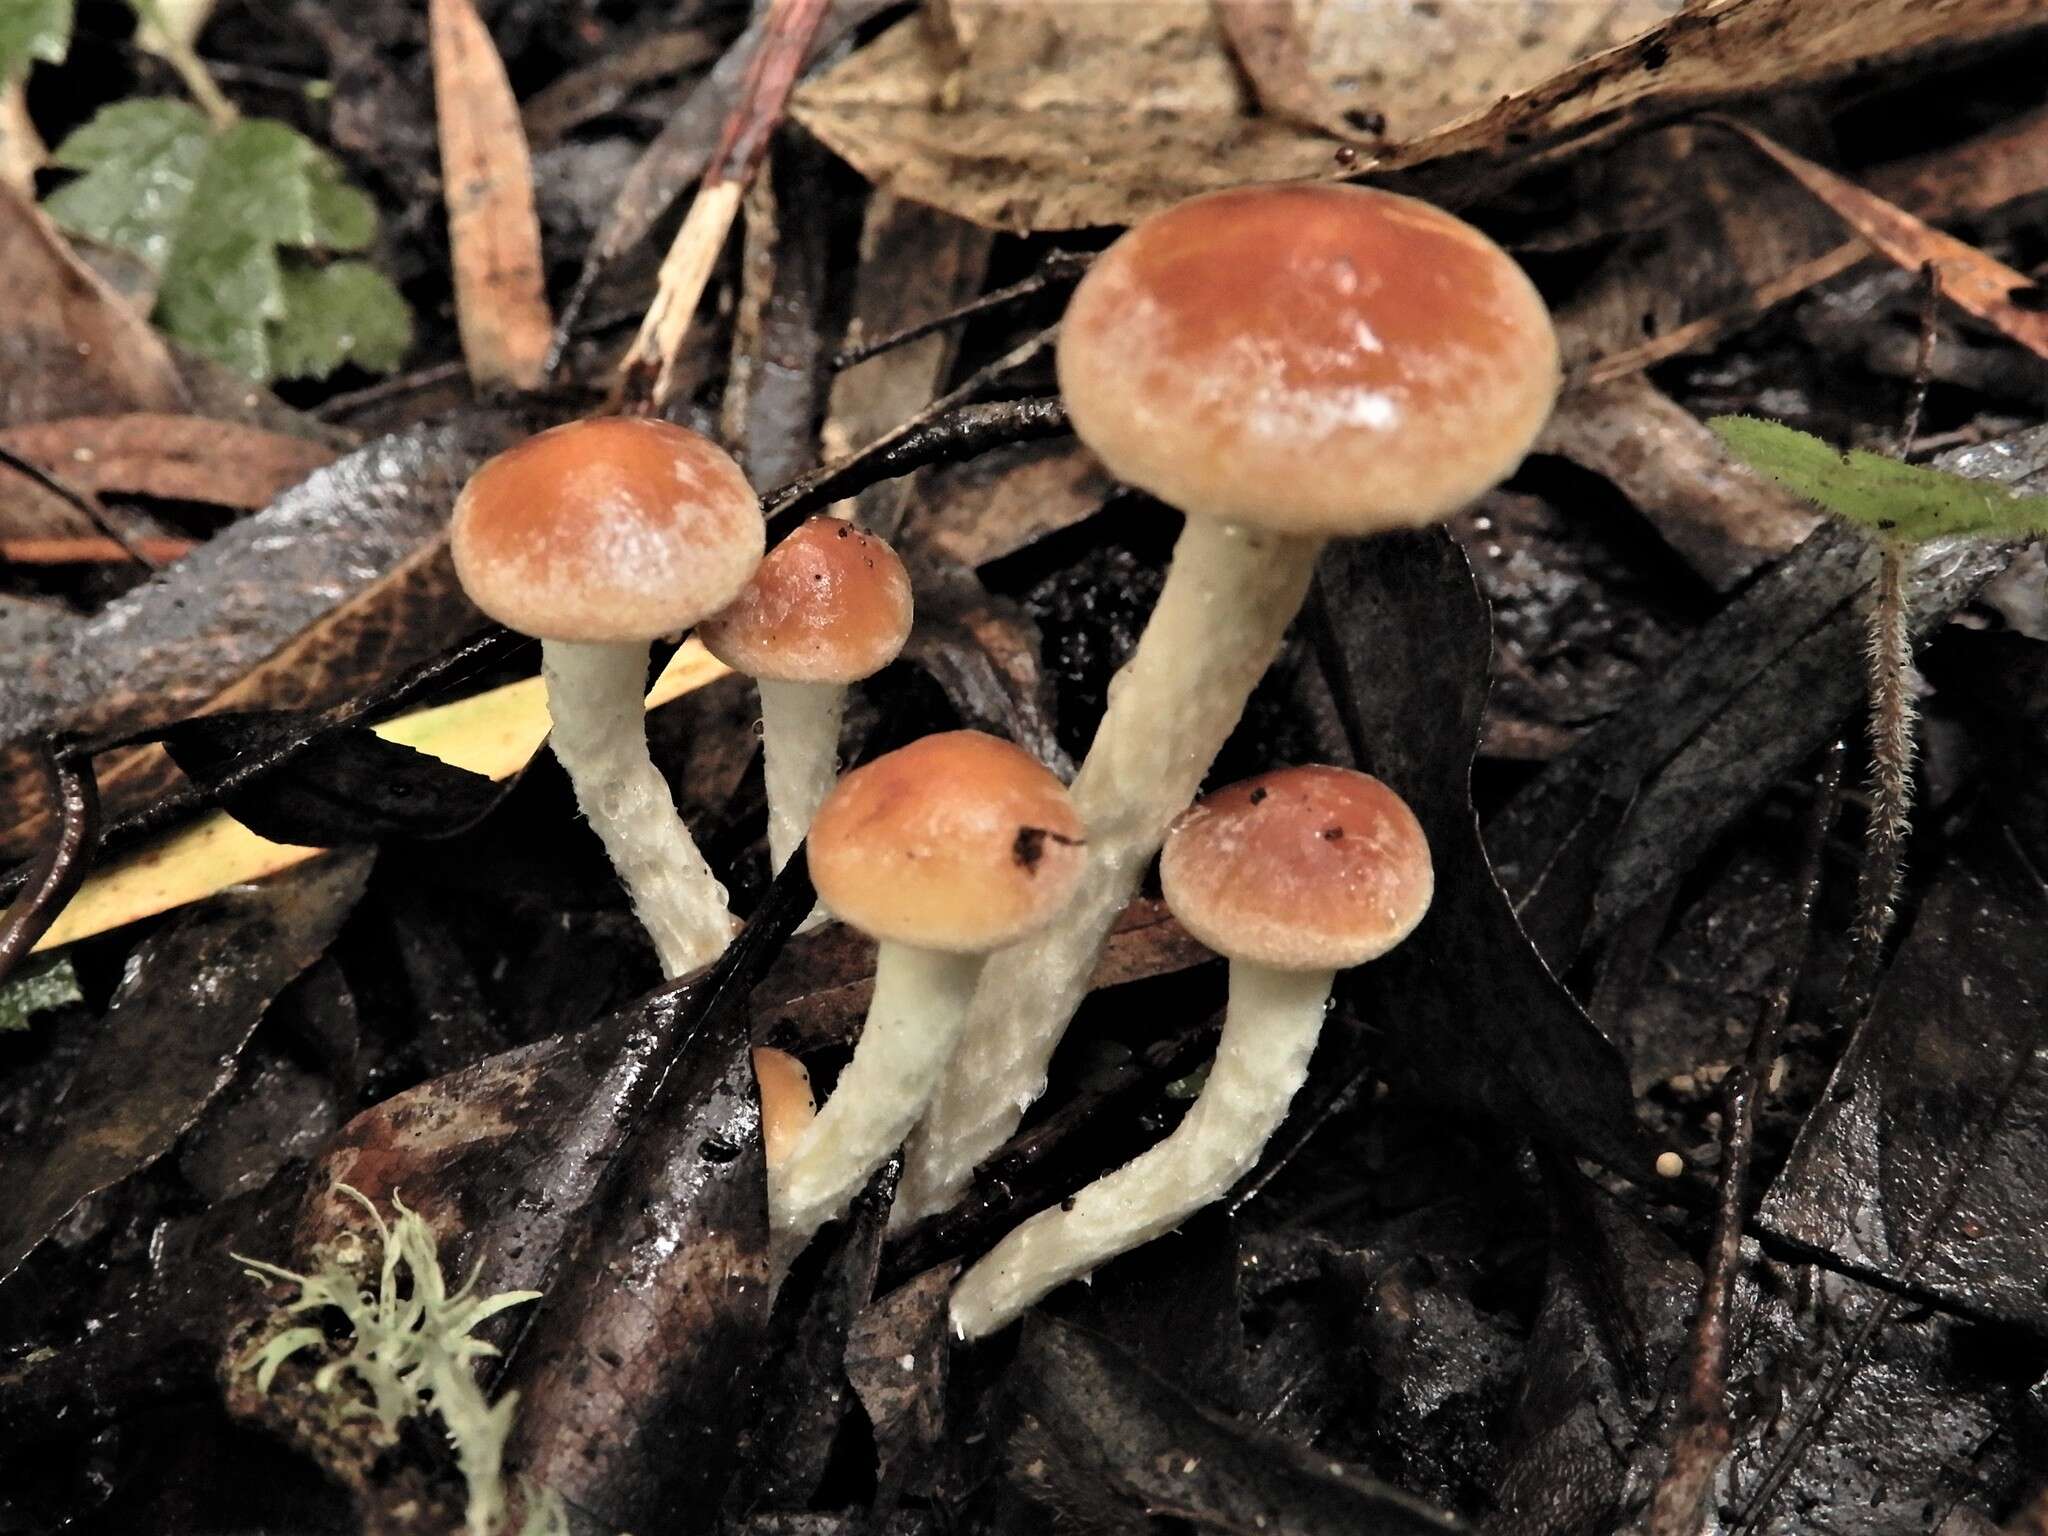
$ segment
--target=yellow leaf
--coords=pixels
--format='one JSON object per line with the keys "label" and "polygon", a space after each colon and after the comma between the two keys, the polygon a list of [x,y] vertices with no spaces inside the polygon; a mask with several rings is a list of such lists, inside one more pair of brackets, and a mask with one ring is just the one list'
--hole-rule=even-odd
{"label": "yellow leaf", "polygon": [[[35,948],[53,948],[194,902],[230,886],[270,875],[320,855],[326,850],[269,842],[221,811],[210,813],[91,875]],[[549,727],[543,681],[535,676],[463,700],[411,713],[375,727],[377,734],[467,770],[501,781],[520,771],[544,742]],[[693,639],[678,651],[656,681],[647,701],[650,710],[714,682],[729,672]]]}

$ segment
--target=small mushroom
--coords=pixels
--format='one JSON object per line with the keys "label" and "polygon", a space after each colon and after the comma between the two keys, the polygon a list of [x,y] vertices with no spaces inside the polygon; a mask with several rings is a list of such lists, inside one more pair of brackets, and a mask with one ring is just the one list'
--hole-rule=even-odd
{"label": "small mushroom", "polygon": [[769,847],[774,870],[780,872],[804,837],[810,821],[837,778],[839,734],[848,686],[873,675],[897,658],[913,624],[911,586],[902,562],[886,542],[832,516],[811,518],[769,553],[735,602],[697,628],[698,638],[719,661],[757,680],[761,701]]}
{"label": "small mushroom", "polygon": [[895,1215],[899,1224],[949,1205],[1043,1089],[1048,1061],[1080,1001],[1112,923],[1133,894],[1169,823],[1194,795],[1299,608],[1324,541],[1439,521],[1514,470],[1549,413],[1561,378],[1556,340],[1541,297],[1517,265],[1481,232],[1439,209],[1392,193],[1352,186],[1300,183],[1234,189],[1195,198],[1138,223],[1090,266],[1061,323],[1057,376],[1076,432],[1112,473],[1187,514],[1166,582],[1134,655],[1112,683],[1108,707],[1071,792],[1089,836],[1088,870],[1073,904],[1030,944],[991,959],[973,1006],[967,1037],[909,1148]]}
{"label": "small mushroom", "polygon": [[1229,1003],[1215,1058],[1199,1097],[1170,1136],[1129,1163],[1018,1226],[960,1280],[950,1304],[953,1327],[962,1338],[978,1338],[1004,1326],[1057,1286],[1172,1229],[1202,1207],[1222,1197],[1251,1170],[1305,1079],[1337,971],[1372,960],[1402,941],[1423,917],[1433,893],[1433,871],[1424,833],[1406,804],[1379,780],[1350,770],[1313,766],[1280,770],[1218,791],[1189,810],[1168,835],[1160,864],[1167,905],[1190,932],[1229,960]]}
{"label": "small mushroom", "polygon": [[540,433],[490,460],[475,473],[457,500],[451,531],[453,558],[462,585],[480,610],[514,630],[540,638],[552,726],[550,742],[652,938],[665,974],[676,976],[707,963],[723,951],[735,928],[725,894],[675,809],[668,787],[648,754],[643,713],[650,641],[686,629],[733,601],[760,562],[766,536],[757,498],[736,463],[710,440],[680,427],[644,418],[604,418],[572,423]]}
{"label": "small mushroom", "polygon": [[926,737],[847,774],[818,810],[806,845],[810,873],[821,900],[838,918],[879,941],[873,995],[857,1047],[828,1100],[789,1156],[769,1171],[770,1218],[780,1253],[793,1253],[824,1223],[837,1217],[913,1126],[953,1051],[984,955],[1043,926],[1070,897],[1083,864],[1080,824],[1057,777],[1017,747],[976,731],[958,731]]}
{"label": "small mushroom", "polygon": [[765,1164],[771,1168],[783,1162],[815,1117],[816,1106],[808,1071],[796,1057],[776,1048],[758,1047],[751,1051],[761,1108],[761,1130]]}

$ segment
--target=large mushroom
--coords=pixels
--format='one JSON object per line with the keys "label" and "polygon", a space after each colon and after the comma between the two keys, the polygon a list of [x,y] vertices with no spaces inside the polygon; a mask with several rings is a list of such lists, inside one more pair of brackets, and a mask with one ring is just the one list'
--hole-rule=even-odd
{"label": "large mushroom", "polygon": [[778,873],[802,841],[815,811],[835,784],[841,723],[848,686],[870,677],[895,659],[910,635],[913,613],[911,585],[902,562],[886,542],[832,516],[809,519],[769,553],[735,602],[697,628],[698,637],[715,658],[757,681],[762,711],[764,767],[771,865]]}
{"label": "large mushroom", "polygon": [[818,897],[836,917],[878,940],[874,991],[858,1046],[827,1101],[790,1152],[769,1168],[770,1217],[779,1252],[791,1254],[824,1223],[837,1217],[911,1129],[952,1052],[985,954],[1044,925],[1070,897],[1082,868],[1081,826],[1058,779],[1016,746],[971,730],[925,737],[847,774],[819,809],[805,846]]}
{"label": "large mushroom", "polygon": [[1172,817],[1191,799],[1298,611],[1323,542],[1444,519],[1514,470],[1549,413],[1560,381],[1557,345],[1542,299],[1514,261],[1476,229],[1432,206],[1382,191],[1342,185],[1292,184],[1238,189],[1198,197],[1137,224],[1098,259],[1078,287],[1060,330],[1057,374],[1076,432],[1114,474],[1187,514],[1164,587],[1135,653],[1112,684],[1108,706],[1071,793],[1088,831],[1088,868],[1075,899],[1054,925],[987,964],[963,1043],[908,1151],[895,1214],[899,1224],[949,1205],[1042,1091],[1051,1054],[1080,1001],[1111,924],[1133,894]]}
{"label": "large mushroom", "polygon": [[967,1339],[995,1332],[1060,1284],[1168,1231],[1226,1193],[1250,1171],[1305,1079],[1337,971],[1374,959],[1403,940],[1424,916],[1433,892],[1433,869],[1423,831],[1405,802],[1378,780],[1350,770],[1313,766],[1280,770],[1217,792],[1188,811],[1168,836],[1160,863],[1167,905],[1190,932],[1230,960],[1229,1005],[1214,1061],[1199,1097],[1173,1134],[1129,1163],[1020,1225],[962,1277],[949,1304],[954,1330]]}
{"label": "large mushroom", "polygon": [[694,843],[646,746],[644,702],[650,641],[692,626],[733,601],[761,561],[766,536],[757,498],[738,465],[713,442],[686,429],[648,418],[603,418],[571,423],[541,433],[488,461],[472,476],[457,501],[450,535],[461,585],[480,609],[509,628],[540,638],[552,727],[550,742],[651,936],[665,974],[678,976],[713,960],[735,931],[725,892]]}

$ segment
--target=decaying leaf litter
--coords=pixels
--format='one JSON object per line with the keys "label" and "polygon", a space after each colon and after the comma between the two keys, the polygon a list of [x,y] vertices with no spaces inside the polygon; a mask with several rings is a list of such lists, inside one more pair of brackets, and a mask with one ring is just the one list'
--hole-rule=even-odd
{"label": "decaying leaf litter", "polygon": [[[543,1294],[482,1322],[484,1386],[520,1392],[510,1454],[520,1518],[583,1530],[1125,1527],[1670,1532],[2036,1530],[2044,1494],[2038,999],[2043,982],[2042,563],[2023,519],[1919,544],[1902,566],[1921,724],[1905,885],[1869,1009],[1844,1010],[1866,815],[1861,646],[1879,549],[1721,447],[1708,418],[1759,416],[1882,456],[1923,388],[1910,460],[2026,492],[2048,490],[2038,315],[2048,171],[2039,12],[2018,0],[1472,6],[867,4],[669,10],[369,2],[349,9],[164,6],[167,40],[113,6],[0,16],[0,241],[21,292],[0,335],[0,702],[9,898],[86,881],[69,941],[23,960],[0,994],[4,1260],[0,1529],[458,1530],[464,1482],[433,1420],[337,1419],[307,1350],[260,1392],[244,1362],[291,1293],[244,1278],[231,1251],[307,1273],[337,1254],[371,1279],[376,1233],[343,1186],[429,1223],[450,1288]],[[1234,1198],[972,1350],[946,1342],[943,1298],[959,1265],[1171,1128],[1213,1047],[1223,974],[1147,892],[1124,914],[1041,1105],[952,1211],[889,1235],[890,1168],[770,1299],[752,1043],[793,1051],[826,1083],[860,1029],[874,949],[836,925],[790,936],[811,906],[800,868],[770,883],[752,692],[686,647],[648,719],[655,759],[749,927],[719,967],[666,985],[542,738],[533,646],[481,627],[448,562],[446,512],[475,464],[528,430],[601,409],[706,166],[734,233],[684,246],[703,282],[662,344],[671,418],[723,438],[782,527],[837,502],[907,554],[923,621],[904,659],[855,694],[845,739],[857,756],[965,722],[1072,766],[1155,594],[1178,518],[1109,479],[1063,429],[1044,339],[1077,272],[1117,225],[1206,187],[1284,176],[1367,179],[1452,205],[1516,252],[1556,311],[1570,385],[1535,457],[1448,530],[1338,547],[1210,782],[1296,761],[1358,762],[1409,798],[1438,850],[1439,907],[1415,939],[1342,990],[1295,1114]],[[106,221],[104,109],[139,101],[166,155],[227,176],[235,147],[310,217],[279,207],[227,256],[201,202],[174,208],[162,252]],[[102,794],[49,803],[47,761],[84,745]],[[239,316],[189,297],[231,255],[253,299]],[[791,94],[754,66],[779,45]]]}

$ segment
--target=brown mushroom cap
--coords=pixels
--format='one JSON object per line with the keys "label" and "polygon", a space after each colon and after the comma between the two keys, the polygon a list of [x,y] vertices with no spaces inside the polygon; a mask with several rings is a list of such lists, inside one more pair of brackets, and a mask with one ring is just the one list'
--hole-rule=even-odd
{"label": "brown mushroom cap", "polygon": [[1287,184],[1225,190],[1195,198],[1138,223],[1096,260],[1076,290],[1060,328],[1058,378],[1075,430],[1112,473],[1188,513],[1300,534],[1354,535],[1439,520],[1468,503],[1514,470],[1548,415],[1561,380],[1557,342],[1543,301],[1516,263],[1477,229],[1430,205],[1383,191],[1345,185]]}
{"label": "brown mushroom cap", "polygon": [[553,640],[602,643],[643,641],[690,626],[732,601],[760,563],[765,532],[757,498],[738,465],[715,444],[695,432],[657,420],[614,417],[576,422],[544,431],[488,461],[472,476],[457,501],[450,535],[457,572],[472,601],[491,617],[522,633]]}
{"label": "brown mushroom cap", "polygon": [[787,1052],[767,1047],[754,1047],[752,1054],[761,1107],[761,1127],[765,1163],[773,1168],[784,1160],[816,1116],[816,1104],[809,1074],[802,1062]]}
{"label": "brown mushroom cap", "polygon": [[1011,743],[971,730],[927,736],[847,774],[821,806],[808,833],[808,861],[819,898],[840,919],[879,939],[933,950],[978,954],[1014,941],[1053,918],[1071,895],[1085,865],[1082,824],[1057,777]]}
{"label": "brown mushroom cap", "polygon": [[793,682],[852,683],[873,675],[895,659],[909,636],[912,620],[912,589],[903,563],[888,544],[840,519],[821,515],[806,522],[768,553],[736,601],[698,627],[698,636],[717,659],[752,677]]}
{"label": "brown mushroom cap", "polygon": [[1275,771],[1219,790],[1185,812],[1169,833],[1161,854],[1162,885],[1168,905],[1187,931],[1225,957],[1286,970],[1338,970],[1370,961],[1400,943],[1422,919],[1433,895],[1433,868],[1424,832],[1405,802],[1382,782],[1360,772],[1325,766],[1302,766]]}

